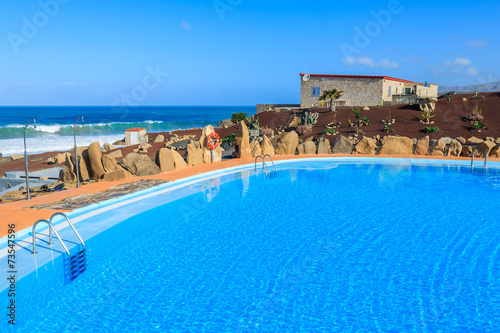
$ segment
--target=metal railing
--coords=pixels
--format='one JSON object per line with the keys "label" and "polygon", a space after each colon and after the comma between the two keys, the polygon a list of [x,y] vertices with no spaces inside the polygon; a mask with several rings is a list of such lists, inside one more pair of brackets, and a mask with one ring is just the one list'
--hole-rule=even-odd
{"label": "metal railing", "polygon": [[71,256],[70,252],[66,246],[64,242],[54,227],[52,221],[55,216],[60,216],[64,217],[79,239],[83,246],[83,250],[85,250],[85,244],[83,240],[75,228],[71,221],[65,214],[61,213],[56,213],[51,216],[49,220],[39,220],[35,222],[32,228],[32,237],[33,249],[32,254],[36,254],[36,226],[41,223],[47,223],[49,226],[49,241],[48,245],[53,245],[52,238],[52,231],[56,236],[60,240],[61,244],[68,255]]}
{"label": "metal railing", "polygon": [[[489,152],[487,152],[485,153],[484,164],[484,168],[486,171],[487,167],[488,159]],[[471,155],[471,169],[473,169],[474,165],[475,155],[474,150]]]}
{"label": "metal railing", "polygon": [[266,172],[266,173],[270,173],[270,172],[266,164],[265,159],[266,157],[270,157],[269,158],[275,170],[276,175],[277,173],[277,169],[274,162],[272,158],[269,154],[267,154],[263,156],[260,155],[256,157],[255,162],[255,167],[254,171],[257,171],[257,161],[260,157],[262,160],[262,167],[263,171],[265,168]]}

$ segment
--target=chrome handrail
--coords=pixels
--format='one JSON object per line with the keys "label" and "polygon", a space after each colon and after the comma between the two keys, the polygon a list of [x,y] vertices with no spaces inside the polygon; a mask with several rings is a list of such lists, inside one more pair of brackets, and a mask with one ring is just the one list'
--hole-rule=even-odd
{"label": "chrome handrail", "polygon": [[35,238],[36,230],[36,226],[40,223],[47,223],[49,226],[49,244],[47,245],[52,245],[52,230],[56,235],[57,237],[60,241],[67,254],[70,256],[70,253],[68,249],[65,245],[62,239],[57,232],[53,226],[52,223],[46,220],[38,220],[38,221],[34,223],[32,230],[32,237],[33,249],[32,254],[36,254],[36,236]]}
{"label": "chrome handrail", "polygon": [[82,244],[83,245],[83,249],[81,250],[84,250],[86,246],[83,240],[77,231],[69,218],[65,214],[58,212],[59,213],[54,213],[49,220],[52,224],[52,220],[54,217],[59,215],[64,217],[68,223],[75,233],[78,238]]}
{"label": "chrome handrail", "polygon": [[485,154],[484,166],[485,170],[487,169],[487,165],[488,157],[489,152],[487,150]]}
{"label": "chrome handrail", "polygon": [[270,154],[266,154],[265,156],[264,154],[263,161],[264,161],[267,156],[269,157],[272,163],[275,170],[275,173],[277,173],[277,169],[273,160]]}
{"label": "chrome handrail", "polygon": [[473,168],[474,162],[474,151],[472,151],[471,160],[471,168]]}
{"label": "chrome handrail", "polygon": [[263,163],[263,165],[262,169],[266,168],[267,173],[269,173],[269,171],[265,162],[264,159],[265,155],[264,157],[260,155],[255,158],[255,167],[254,171],[257,171],[257,162],[258,158],[261,158]]}
{"label": "chrome handrail", "polygon": [[65,214],[57,212],[52,215],[49,220],[39,220],[35,222],[32,228],[32,237],[33,249],[32,254],[36,254],[36,226],[41,223],[47,223],[49,226],[49,241],[48,245],[53,245],[52,238],[52,232],[54,232],[57,237],[60,241],[64,249],[70,258],[71,254],[70,253],[64,242],[54,227],[52,221],[54,217],[59,215],[64,217],[79,239],[83,246],[83,250],[85,250],[86,245],[69,218]]}

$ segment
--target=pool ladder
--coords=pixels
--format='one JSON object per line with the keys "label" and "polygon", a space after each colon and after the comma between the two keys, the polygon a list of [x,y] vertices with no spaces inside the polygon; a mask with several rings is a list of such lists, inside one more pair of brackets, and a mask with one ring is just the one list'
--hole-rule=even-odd
{"label": "pool ladder", "polygon": [[[490,153],[486,152],[485,154],[484,165],[484,169],[487,170],[488,154]],[[474,165],[474,152],[473,150],[471,157],[471,169],[473,169]]]}
{"label": "pool ladder", "polygon": [[[32,228],[32,237],[33,249],[32,254],[36,254],[36,229],[37,225],[44,223],[48,224],[49,228],[49,241],[48,245],[53,245],[52,237],[52,233],[54,233],[60,241],[63,247],[69,258],[68,261],[65,261],[65,271],[69,274],[66,276],[71,282],[75,279],[82,273],[86,270],[86,246],[83,240],[75,228],[73,224],[69,218],[65,214],[61,213],[56,213],[51,216],[49,220],[39,220],[35,222]],[[52,221],[56,216],[60,216],[64,217],[77,236],[83,247],[80,251],[73,255],[72,256],[70,252],[62,239],[55,228]]]}
{"label": "pool ladder", "polygon": [[260,155],[255,158],[255,170],[253,171],[257,171],[257,162],[260,157],[262,160],[262,169],[265,170],[266,170],[266,174],[270,174],[270,172],[266,164],[265,159],[268,156],[275,170],[275,176],[277,173],[277,169],[274,162],[272,158],[269,154],[267,154],[263,156]]}

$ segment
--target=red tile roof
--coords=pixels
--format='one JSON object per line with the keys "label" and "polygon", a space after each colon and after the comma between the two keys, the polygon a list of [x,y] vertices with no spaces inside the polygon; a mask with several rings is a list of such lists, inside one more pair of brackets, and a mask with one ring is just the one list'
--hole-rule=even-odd
{"label": "red tile roof", "polygon": [[[379,79],[383,79],[402,82],[409,83],[415,83],[415,82],[407,80],[400,79],[386,76],[379,76],[359,75],[341,75],[321,74],[308,74],[312,77],[327,77],[348,78],[366,78]],[[300,76],[304,76],[306,74],[304,73],[300,73]]]}
{"label": "red tile roof", "polygon": [[137,131],[146,130],[146,128],[133,128],[129,129],[124,130],[126,131]]}

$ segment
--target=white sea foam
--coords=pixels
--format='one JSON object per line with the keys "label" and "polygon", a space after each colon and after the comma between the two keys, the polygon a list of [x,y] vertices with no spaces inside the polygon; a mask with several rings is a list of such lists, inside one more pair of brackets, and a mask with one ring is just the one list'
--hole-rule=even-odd
{"label": "white sea foam", "polygon": [[[51,151],[67,151],[74,148],[73,136],[45,136],[43,137],[27,138],[27,152],[30,154],[36,154]],[[23,138],[17,138],[15,139],[4,139],[0,140],[0,152],[3,156],[20,155],[24,154],[24,143]],[[123,140],[123,135],[116,135],[90,136],[81,136],[77,137],[77,146],[87,146],[94,142],[98,141],[102,146],[105,142],[112,143],[118,140]]]}

